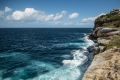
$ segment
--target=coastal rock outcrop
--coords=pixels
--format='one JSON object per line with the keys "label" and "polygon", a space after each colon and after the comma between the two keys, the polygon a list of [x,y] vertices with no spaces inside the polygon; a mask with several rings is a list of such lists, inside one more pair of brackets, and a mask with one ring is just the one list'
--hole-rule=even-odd
{"label": "coastal rock outcrop", "polygon": [[83,80],[120,80],[120,49],[115,48],[113,49],[107,50],[104,52],[97,55],[95,55],[94,59],[91,65],[84,76]]}
{"label": "coastal rock outcrop", "polygon": [[120,80],[120,10],[118,9],[116,9],[105,15],[103,15],[99,17],[95,20],[95,26],[92,33],[88,37],[94,41],[96,45],[94,45],[91,47],[89,47],[89,50],[94,52],[94,58],[91,64],[87,70],[84,75],[83,80]]}
{"label": "coastal rock outcrop", "polygon": [[95,29],[91,35],[90,33],[90,37],[89,35],[90,39],[96,39],[102,37],[106,37],[116,35],[120,35],[120,29],[114,28],[107,28],[103,27],[99,27]]}

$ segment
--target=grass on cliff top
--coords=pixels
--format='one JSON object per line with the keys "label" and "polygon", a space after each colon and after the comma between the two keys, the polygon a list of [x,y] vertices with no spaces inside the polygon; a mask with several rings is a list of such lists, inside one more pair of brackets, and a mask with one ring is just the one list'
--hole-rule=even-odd
{"label": "grass on cliff top", "polygon": [[118,10],[114,10],[109,13],[105,15],[103,15],[99,17],[95,20],[96,24],[98,24],[100,26],[105,27],[116,28],[120,28],[120,11]]}
{"label": "grass on cliff top", "polygon": [[104,23],[103,26],[110,28],[120,28],[120,21],[113,21],[115,22]]}
{"label": "grass on cliff top", "polygon": [[107,46],[107,50],[108,49],[115,47],[120,48],[120,36],[115,36],[117,35],[113,36],[111,40]]}

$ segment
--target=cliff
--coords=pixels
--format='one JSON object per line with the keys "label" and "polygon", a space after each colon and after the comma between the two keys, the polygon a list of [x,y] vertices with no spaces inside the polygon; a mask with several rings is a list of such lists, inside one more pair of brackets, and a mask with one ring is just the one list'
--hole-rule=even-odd
{"label": "cliff", "polygon": [[92,50],[94,50],[94,58],[91,64],[88,69],[85,73],[83,79],[84,80],[120,80],[120,10],[118,9],[116,9],[105,15],[103,15],[99,17],[95,20],[95,26],[92,33],[90,34],[89,38],[93,40],[95,43],[95,45],[90,47],[89,49]]}

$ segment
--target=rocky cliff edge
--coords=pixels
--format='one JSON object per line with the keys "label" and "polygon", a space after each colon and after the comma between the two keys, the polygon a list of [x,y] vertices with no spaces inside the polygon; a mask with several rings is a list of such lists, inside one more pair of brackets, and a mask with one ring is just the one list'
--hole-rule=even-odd
{"label": "rocky cliff edge", "polygon": [[90,47],[89,50],[93,50],[94,52],[94,58],[91,64],[88,69],[85,73],[83,79],[84,80],[120,80],[120,11],[119,9],[115,9],[109,13],[105,15],[103,15],[99,17],[95,20],[95,26],[92,33],[90,34],[89,38],[92,39],[95,43],[95,45]]}

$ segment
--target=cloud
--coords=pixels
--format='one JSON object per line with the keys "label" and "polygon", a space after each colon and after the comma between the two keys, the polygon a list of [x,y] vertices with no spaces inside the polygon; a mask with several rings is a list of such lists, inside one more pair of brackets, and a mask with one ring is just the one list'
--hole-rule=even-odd
{"label": "cloud", "polygon": [[13,12],[11,15],[7,16],[7,20],[21,21],[31,21],[31,20],[44,22],[55,21],[62,20],[60,19],[64,18],[65,14],[66,16],[66,11],[62,11],[58,13],[54,14],[48,14],[43,11],[40,11],[33,8],[25,8],[25,10],[23,11],[18,11],[18,10]]}
{"label": "cloud", "polygon": [[12,14],[7,16],[7,20],[21,21],[23,21],[31,19],[37,18],[38,14],[38,11],[33,8],[27,8],[23,11],[15,10],[17,11],[12,12]]}
{"label": "cloud", "polygon": [[93,17],[83,18],[80,23],[83,24],[90,24],[94,23],[95,19],[100,16],[103,15],[105,15],[105,13],[102,13],[98,15]]}
{"label": "cloud", "polygon": [[92,22],[98,17],[87,17],[89,18],[85,18],[80,21],[83,23],[87,23]]}
{"label": "cloud", "polygon": [[7,7],[5,7],[4,10],[0,10],[0,19],[4,19],[6,14],[8,13],[6,12],[11,12],[13,10],[11,8]]}
{"label": "cloud", "polygon": [[1,20],[4,19],[4,11],[0,11],[0,18]]}
{"label": "cloud", "polygon": [[17,10],[13,12],[12,13],[12,14],[7,16],[7,20],[21,21],[25,21],[30,20],[37,18],[38,12],[38,11],[33,8],[25,8],[25,10],[23,11]]}
{"label": "cloud", "polygon": [[74,19],[79,17],[79,13],[75,12],[69,15],[69,19]]}
{"label": "cloud", "polygon": [[14,10],[8,7],[5,7],[3,11],[2,9],[0,12],[0,20],[3,20],[10,23],[14,24],[18,23],[17,24],[22,22],[23,24],[32,23],[30,22],[35,23],[36,23],[40,25],[45,25],[43,24],[48,25],[80,25],[78,24],[80,21],[80,19],[78,19],[79,15],[80,14],[76,12],[70,13],[68,13],[68,12],[64,10],[59,12],[53,13],[48,13],[44,11],[33,9],[35,8],[26,8],[23,10]]}
{"label": "cloud", "polygon": [[12,9],[6,6],[4,11],[7,12],[11,12],[12,10]]}
{"label": "cloud", "polygon": [[66,14],[66,11],[63,11],[59,13],[46,15],[47,14],[42,15],[44,16],[44,19],[42,20],[49,21],[56,21],[60,20],[64,18]]}

